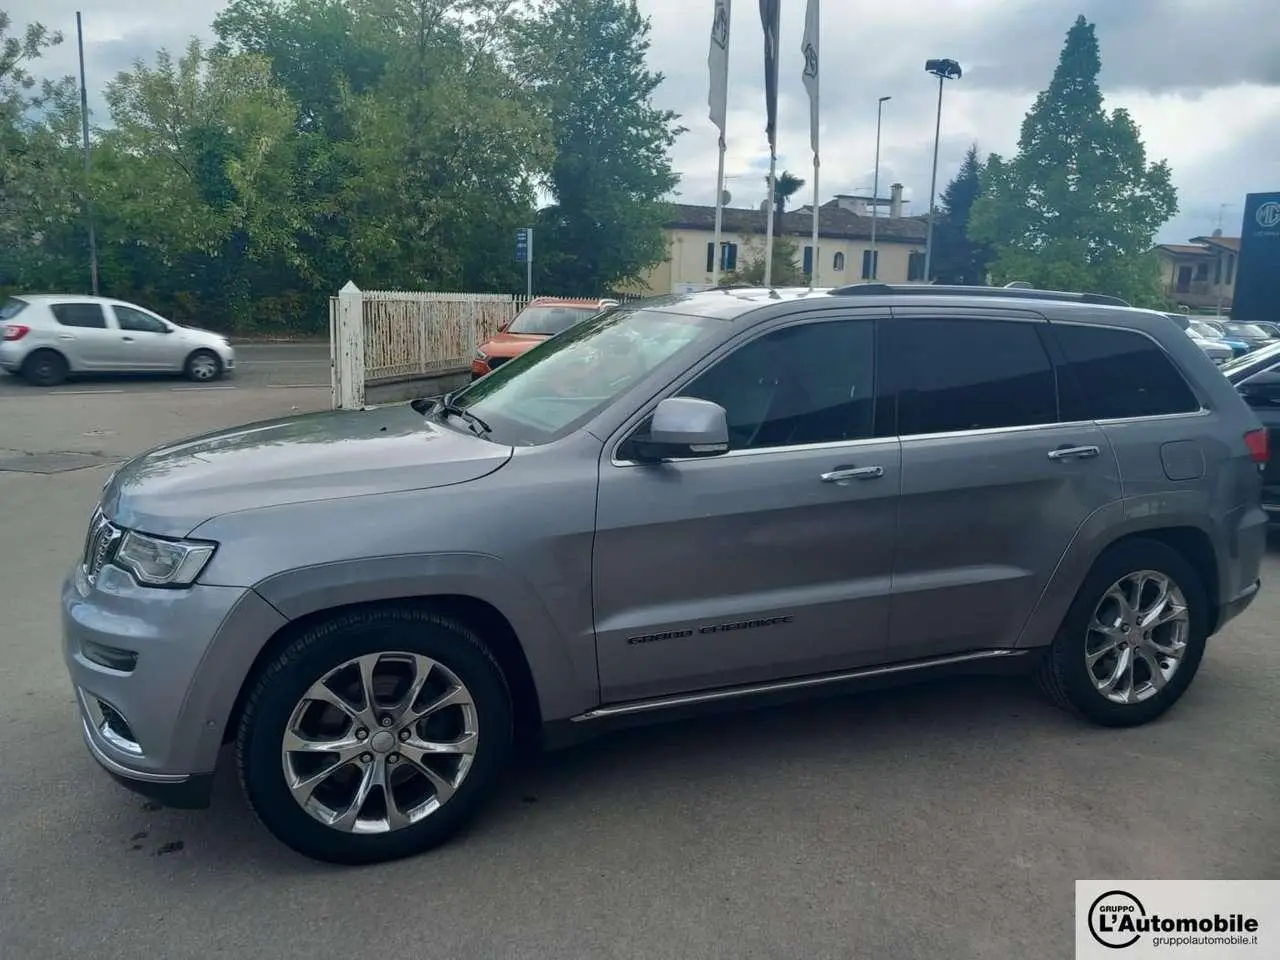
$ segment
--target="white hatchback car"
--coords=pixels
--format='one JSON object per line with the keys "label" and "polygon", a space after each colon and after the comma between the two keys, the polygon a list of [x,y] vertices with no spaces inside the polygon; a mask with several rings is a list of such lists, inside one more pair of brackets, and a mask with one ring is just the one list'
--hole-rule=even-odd
{"label": "white hatchback car", "polygon": [[34,295],[9,298],[0,308],[0,368],[40,386],[54,386],[72,375],[100,373],[180,373],[197,382],[213,381],[235,368],[235,352],[228,339],[220,334],[175,324],[140,306],[108,298],[74,295]]}

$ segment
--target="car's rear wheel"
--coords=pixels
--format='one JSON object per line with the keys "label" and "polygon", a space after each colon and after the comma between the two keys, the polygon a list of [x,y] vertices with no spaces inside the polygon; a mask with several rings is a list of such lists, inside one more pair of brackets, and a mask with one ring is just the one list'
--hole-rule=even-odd
{"label": "car's rear wheel", "polygon": [[449,839],[475,815],[494,790],[510,756],[513,724],[511,698],[501,669],[480,638],[465,624],[421,608],[392,606],[368,608],[336,616],[301,634],[255,679],[238,734],[238,761],[243,788],[258,817],[277,838],[301,854],[326,862],[353,864],[380,862],[417,854]]}
{"label": "car's rear wheel", "polygon": [[69,366],[65,358],[55,351],[42,349],[34,352],[26,358],[21,368],[22,377],[33,385],[45,387],[55,386],[64,382],[69,374]]}
{"label": "car's rear wheel", "polygon": [[208,350],[197,350],[188,356],[184,366],[184,372],[187,379],[197,382],[210,382],[216,380],[222,375],[223,369],[221,360],[216,354]]}
{"label": "car's rear wheel", "polygon": [[1204,653],[1209,625],[1209,608],[1204,586],[1194,567],[1175,549],[1155,540],[1135,539],[1119,543],[1100,556],[1079,591],[1043,661],[1039,675],[1040,686],[1055,703],[1101,725],[1118,727],[1142,724],[1157,718],[1181,698],[1194,678]]}

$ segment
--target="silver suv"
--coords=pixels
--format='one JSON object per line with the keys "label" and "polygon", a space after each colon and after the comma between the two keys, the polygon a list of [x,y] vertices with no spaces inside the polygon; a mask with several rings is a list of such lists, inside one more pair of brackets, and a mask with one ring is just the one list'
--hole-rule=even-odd
{"label": "silver suv", "polygon": [[271,421],[158,448],[135,458],[110,478],[62,597],[65,649],[90,752],[119,781],[173,806],[206,806],[219,749],[231,741],[248,802],[278,839],[314,859],[357,864],[414,854],[446,839],[480,808],[524,735],[555,746],[623,724],[960,671],[1033,670],[1052,700],[1101,725],[1128,726],[1156,719],[1188,689],[1211,636],[1255,598],[1267,526],[1259,495],[1268,434],[1210,360],[1166,317],[1095,296],[1012,289],[869,286],[815,292],[732,289],[651,300],[594,316],[442,400]]}

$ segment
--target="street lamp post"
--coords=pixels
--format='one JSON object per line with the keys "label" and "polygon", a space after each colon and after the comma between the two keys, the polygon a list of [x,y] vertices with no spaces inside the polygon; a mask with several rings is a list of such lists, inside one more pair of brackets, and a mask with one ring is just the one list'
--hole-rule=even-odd
{"label": "street lamp post", "polygon": [[879,200],[878,189],[878,181],[880,162],[880,153],[882,110],[884,103],[891,99],[890,95],[878,98],[875,152],[875,162],[873,178],[871,239],[870,240],[870,279],[874,280],[878,278],[878,272],[876,238]]}
{"label": "street lamp post", "polygon": [[957,61],[949,59],[931,59],[926,62],[925,67],[926,72],[938,78],[938,95],[932,170],[925,259],[924,279],[926,283],[932,282],[932,252],[935,216],[935,202],[943,90],[944,82],[948,79],[959,79],[962,74],[961,66]]}

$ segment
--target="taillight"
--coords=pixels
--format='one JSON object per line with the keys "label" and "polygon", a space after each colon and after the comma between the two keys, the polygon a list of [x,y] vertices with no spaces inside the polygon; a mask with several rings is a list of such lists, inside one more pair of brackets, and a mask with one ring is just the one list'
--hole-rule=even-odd
{"label": "taillight", "polygon": [[28,326],[20,324],[6,324],[3,329],[4,333],[3,338],[6,341],[16,341],[21,339],[31,330]]}
{"label": "taillight", "polygon": [[1269,459],[1269,434],[1265,428],[1259,428],[1248,432],[1243,436],[1252,462],[1259,464],[1266,464]]}

